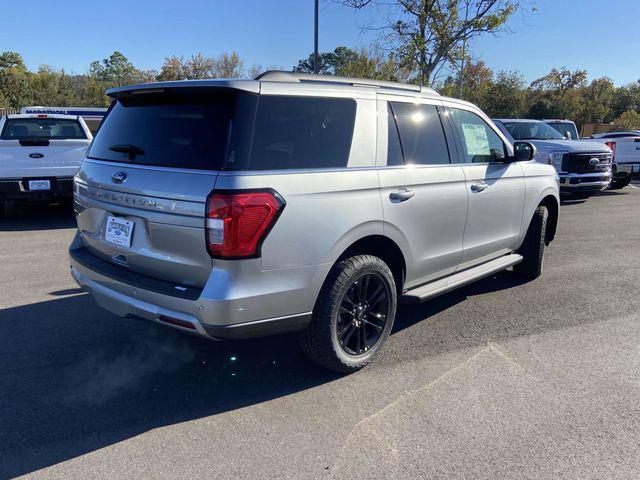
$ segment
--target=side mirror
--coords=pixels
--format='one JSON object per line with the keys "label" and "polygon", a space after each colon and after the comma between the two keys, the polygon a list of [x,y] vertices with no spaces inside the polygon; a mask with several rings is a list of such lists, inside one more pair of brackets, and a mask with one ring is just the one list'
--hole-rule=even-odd
{"label": "side mirror", "polygon": [[534,159],[536,155],[537,150],[535,146],[528,142],[522,142],[518,141],[513,144],[514,150],[514,161],[529,161]]}

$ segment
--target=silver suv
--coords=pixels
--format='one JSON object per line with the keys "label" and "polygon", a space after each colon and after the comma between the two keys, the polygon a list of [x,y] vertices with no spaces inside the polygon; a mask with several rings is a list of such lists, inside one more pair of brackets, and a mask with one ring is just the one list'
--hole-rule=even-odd
{"label": "silver suv", "polygon": [[509,267],[530,279],[541,273],[544,248],[554,237],[558,220],[559,191],[553,167],[531,161],[536,148],[525,142],[511,143],[478,108],[419,86],[271,71],[253,80],[215,80],[171,82],[117,88],[107,92],[114,100],[75,179],[75,202],[78,230],[70,248],[71,272],[77,283],[91,292],[99,305],[120,316],[139,317],[210,339],[234,339],[299,330],[302,348],[316,363],[341,372],[351,372],[365,366],[383,346],[392,329],[398,301],[419,302]]}

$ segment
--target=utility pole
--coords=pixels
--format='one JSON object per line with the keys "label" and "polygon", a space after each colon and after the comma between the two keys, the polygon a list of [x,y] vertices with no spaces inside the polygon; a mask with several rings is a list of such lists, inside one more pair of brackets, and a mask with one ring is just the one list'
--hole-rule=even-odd
{"label": "utility pole", "polygon": [[[463,77],[466,57],[467,51],[467,40],[466,35],[463,40],[462,57],[460,70],[458,82],[458,90],[457,97],[462,99],[463,87],[463,83],[464,79]],[[468,24],[469,9],[469,5],[467,4],[465,12],[465,25]]]}
{"label": "utility pole", "polygon": [[463,85],[463,78],[465,65],[466,53],[466,45],[467,39],[466,41],[466,37],[463,41],[462,57],[459,75],[458,81],[457,96],[458,98],[462,99]]}
{"label": "utility pole", "polygon": [[319,67],[318,63],[319,59],[318,50],[318,21],[319,11],[318,13],[319,5],[319,0],[314,0],[314,44],[313,65],[313,69],[315,74],[319,74]]}

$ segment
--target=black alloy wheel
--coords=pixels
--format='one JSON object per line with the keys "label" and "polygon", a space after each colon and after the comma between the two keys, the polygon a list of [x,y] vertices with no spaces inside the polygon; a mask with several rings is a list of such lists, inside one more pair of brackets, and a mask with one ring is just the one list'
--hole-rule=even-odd
{"label": "black alloy wheel", "polygon": [[349,355],[356,356],[367,353],[380,339],[389,315],[390,307],[390,294],[387,282],[376,273],[366,273],[355,280],[345,293],[342,299],[338,313],[336,332],[341,349]]}

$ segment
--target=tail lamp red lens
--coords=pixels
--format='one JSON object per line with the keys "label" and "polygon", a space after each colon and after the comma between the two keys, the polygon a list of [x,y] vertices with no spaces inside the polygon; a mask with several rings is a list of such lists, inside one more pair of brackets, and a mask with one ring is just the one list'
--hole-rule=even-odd
{"label": "tail lamp red lens", "polygon": [[604,144],[612,150],[612,162],[615,158],[616,148],[616,142],[612,141],[609,141],[604,143]]}
{"label": "tail lamp red lens", "polygon": [[258,191],[216,192],[208,197],[206,215],[206,225],[207,247],[209,254],[214,258],[222,258],[229,259],[258,257],[260,253],[260,246],[275,223],[285,205],[284,200],[275,192],[271,190]]}

